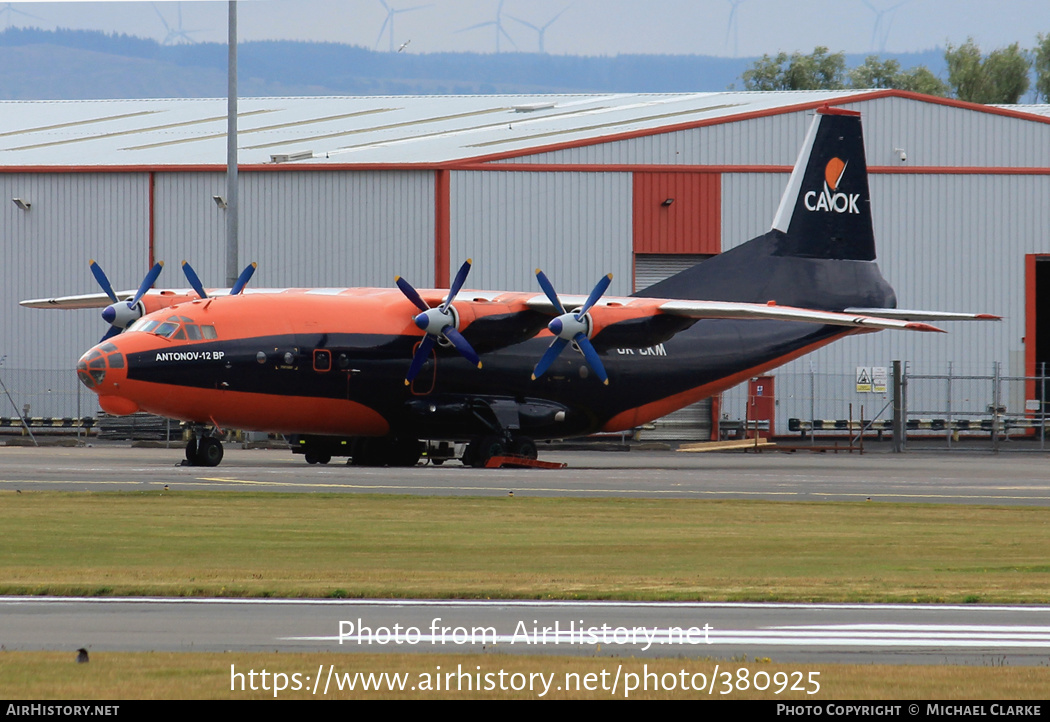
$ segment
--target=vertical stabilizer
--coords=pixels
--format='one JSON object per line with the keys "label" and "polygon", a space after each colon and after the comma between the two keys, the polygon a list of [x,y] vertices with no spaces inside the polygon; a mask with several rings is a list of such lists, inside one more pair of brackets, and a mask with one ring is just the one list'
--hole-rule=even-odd
{"label": "vertical stabilizer", "polygon": [[636,294],[654,297],[763,303],[773,301],[779,304],[837,311],[847,307],[888,308],[896,306],[895,295],[874,262],[876,255],[860,114],[852,111],[826,107],[819,109],[809,130],[769,232],[656,284]]}
{"label": "vertical stabilizer", "polygon": [[781,249],[782,255],[832,259],[875,260],[875,249],[860,113],[832,108],[819,110],[810,128],[775,217],[772,228],[785,234]]}

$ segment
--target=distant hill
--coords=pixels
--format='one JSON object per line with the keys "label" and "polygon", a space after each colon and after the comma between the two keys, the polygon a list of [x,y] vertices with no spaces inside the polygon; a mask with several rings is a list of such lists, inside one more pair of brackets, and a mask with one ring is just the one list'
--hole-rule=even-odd
{"label": "distant hill", "polygon": [[[418,54],[379,52],[351,45],[286,41],[242,42],[238,50],[240,96],[385,95],[595,92],[673,92],[716,91],[742,85],[739,77],[756,59],[661,55],[573,56],[520,53],[483,54],[469,53]],[[0,34],[0,62],[6,70],[0,86],[1,99],[40,99],[214,97],[226,96],[226,44],[211,43],[163,45],[153,40],[93,31],[9,28]],[[931,50],[923,53],[888,54],[906,67],[923,64],[939,75],[946,71],[942,50]],[[850,66],[863,62],[863,56],[846,56]]]}

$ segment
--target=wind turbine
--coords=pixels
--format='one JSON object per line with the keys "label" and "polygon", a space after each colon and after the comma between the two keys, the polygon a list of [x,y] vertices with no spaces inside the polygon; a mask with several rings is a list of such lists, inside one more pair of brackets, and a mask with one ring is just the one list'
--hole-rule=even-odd
{"label": "wind turbine", "polygon": [[[876,50],[880,53],[884,53],[889,34],[892,27],[893,17],[891,13],[901,6],[907,3],[910,0],[902,0],[888,8],[881,10],[877,8],[868,0],[861,0],[875,15],[875,21],[873,26],[872,39],[872,49]],[[889,22],[883,27],[883,18],[889,14]]]}
{"label": "wind turbine", "polygon": [[171,27],[155,3],[152,6],[163,24],[167,34],[160,44],[165,45],[173,45],[183,41],[191,44],[195,42],[190,35],[190,33],[199,32],[195,30],[184,30],[182,21],[181,2],[177,2],[177,24],[175,28]]}
{"label": "wind turbine", "polygon": [[727,30],[725,44],[728,49],[729,38],[732,34],[734,44],[733,53],[733,57],[738,57],[738,20],[737,13],[738,7],[746,0],[726,0],[730,3],[731,8],[727,25]]}
{"label": "wind turbine", "polygon": [[539,27],[529,22],[513,16],[508,15],[511,19],[536,31],[538,35],[538,51],[541,55],[545,53],[544,39],[546,30],[565,12],[570,8],[571,4],[558,13],[545,24]]}
{"label": "wind turbine", "polygon": [[42,20],[44,19],[21,10],[15,8],[13,3],[5,3],[0,10],[0,16],[4,16],[4,27],[5,29],[11,26],[12,15],[21,15],[32,19],[44,21]]}
{"label": "wind turbine", "polygon": [[392,54],[395,50],[394,18],[398,14],[405,13],[429,7],[433,4],[430,4],[398,9],[390,7],[385,0],[378,0],[387,12],[386,16],[378,34],[374,49],[378,50],[378,46],[385,31],[389,33],[389,50]]}
{"label": "wind turbine", "polygon": [[503,7],[505,0],[501,0],[498,4],[495,20],[488,21],[480,23],[461,29],[455,32],[463,32],[484,27],[495,26],[495,33],[496,53],[500,53],[500,40],[501,36],[505,36],[517,50],[517,46],[513,39],[504,28],[502,22]]}

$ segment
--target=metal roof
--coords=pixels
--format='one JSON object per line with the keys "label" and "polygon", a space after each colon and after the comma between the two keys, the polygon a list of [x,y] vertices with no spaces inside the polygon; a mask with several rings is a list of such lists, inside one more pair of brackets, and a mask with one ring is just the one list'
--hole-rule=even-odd
{"label": "metal roof", "polygon": [[[800,91],[796,92],[731,92],[675,94],[622,94],[247,98],[239,100],[239,160],[240,164],[294,163],[370,164],[441,163],[574,142],[755,113],[772,112],[795,105],[844,101],[871,91]],[[43,101],[0,101],[0,167],[51,166],[137,166],[142,167],[226,165],[226,99],[47,100]]]}
{"label": "metal roof", "polygon": [[[242,98],[239,102],[239,163],[244,164],[441,164],[503,154],[519,154],[554,145],[595,142],[608,137],[780,112],[827,102],[837,104],[894,93],[925,101],[926,97],[897,91],[845,90],[835,91],[573,94],[537,95],[320,97]],[[226,161],[226,99],[177,99],[0,101],[0,167],[155,167],[224,166]],[[1045,114],[1045,106],[1007,106],[996,108],[931,98],[927,100],[1019,116]]]}

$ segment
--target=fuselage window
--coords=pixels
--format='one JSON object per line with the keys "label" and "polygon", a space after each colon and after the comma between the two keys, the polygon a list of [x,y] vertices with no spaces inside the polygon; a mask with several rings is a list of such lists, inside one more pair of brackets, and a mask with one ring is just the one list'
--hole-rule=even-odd
{"label": "fuselage window", "polygon": [[200,340],[204,337],[201,332],[200,327],[194,324],[186,324],[184,327],[186,334],[189,340]]}
{"label": "fuselage window", "polygon": [[204,338],[209,340],[213,339],[217,339],[217,335],[214,326],[210,325],[201,325],[200,328]]}
{"label": "fuselage window", "polygon": [[323,349],[314,350],[314,370],[321,372],[325,372],[331,370],[331,352]]}

